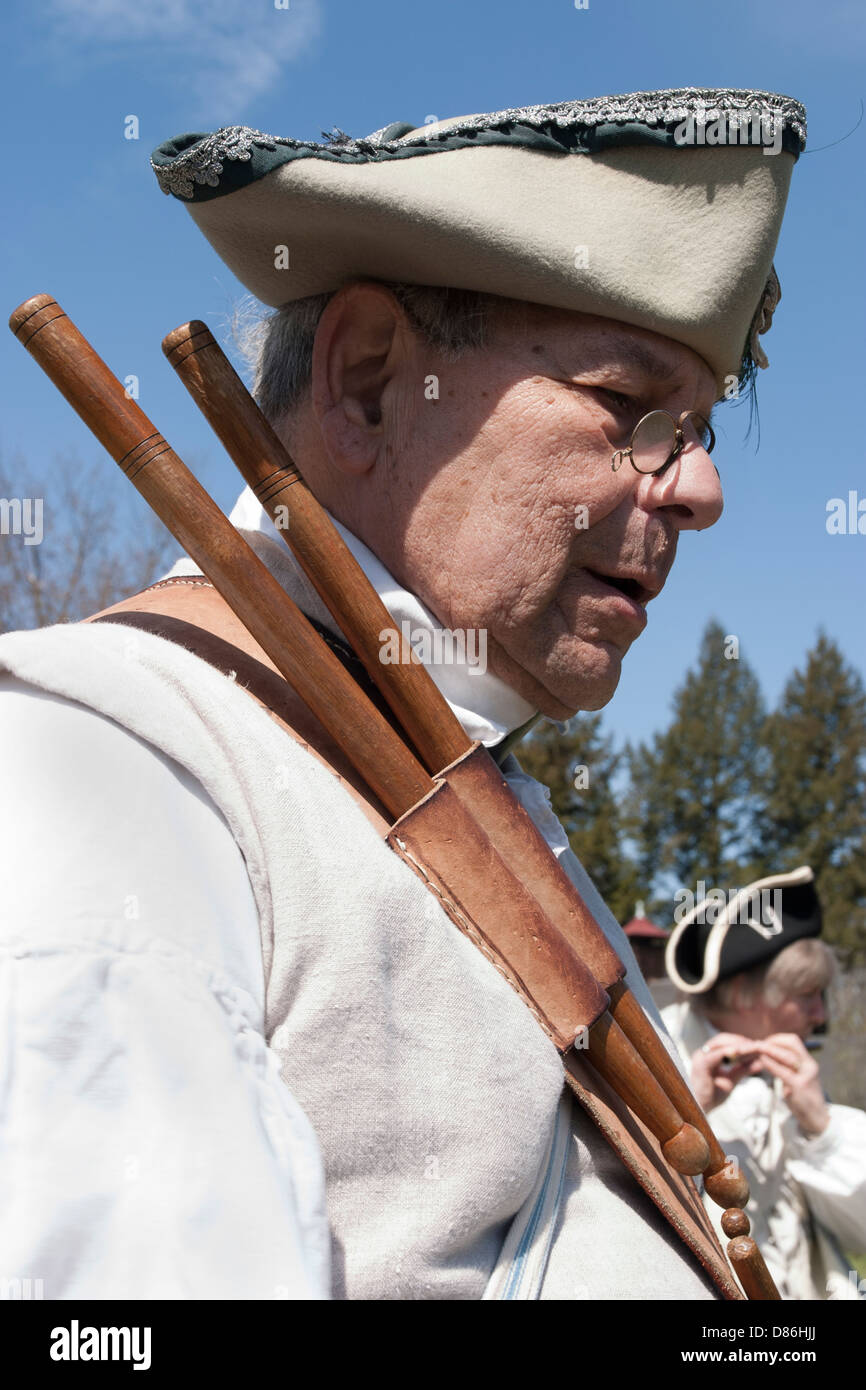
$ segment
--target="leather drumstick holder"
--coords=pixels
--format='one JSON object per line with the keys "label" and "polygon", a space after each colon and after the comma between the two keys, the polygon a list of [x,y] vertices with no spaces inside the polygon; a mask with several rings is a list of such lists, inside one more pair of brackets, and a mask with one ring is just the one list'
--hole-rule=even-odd
{"label": "leather drumstick holder", "polygon": [[559,931],[554,929],[534,897],[507,867],[476,820],[467,811],[448,778],[436,779],[435,788],[393,826],[386,838],[391,848],[417,873],[455,923],[511,983],[560,1051],[565,1050],[604,1013],[609,1000]]}

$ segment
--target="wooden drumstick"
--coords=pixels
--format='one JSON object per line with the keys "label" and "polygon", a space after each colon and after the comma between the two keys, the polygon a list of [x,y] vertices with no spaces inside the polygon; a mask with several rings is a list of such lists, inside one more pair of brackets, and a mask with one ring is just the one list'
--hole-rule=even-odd
{"label": "wooden drumstick", "polygon": [[781,1297],[757,1245],[750,1235],[750,1221],[745,1211],[735,1207],[724,1212],[721,1218],[722,1229],[728,1238],[727,1254],[748,1298],[757,1301],[781,1301]]}
{"label": "wooden drumstick", "polygon": [[[10,317],[10,327],[212,583],[392,814],[398,818],[435,790],[435,785],[407,747],[347,673],[319,635],[151,423],[51,296],[38,294],[21,305]],[[708,1154],[703,1137],[682,1119],[639,1055],[606,1013],[607,996],[582,961],[568,947],[527,892],[527,933],[534,951],[547,940],[552,954],[568,961],[571,991],[579,1001],[578,1016],[588,1024],[589,1056],[659,1140],[673,1167],[688,1173],[700,1172]],[[549,988],[562,991],[562,982],[551,971]]]}
{"label": "wooden drumstick", "polygon": [[713,1201],[723,1208],[743,1208],[749,1200],[749,1184],[737,1165],[730,1162],[711,1127],[710,1123],[676,1065],[664,1047],[657,1047],[658,1036],[635,998],[622,982],[616,982],[608,990],[611,1012],[642,1056],[652,1055],[653,1070],[677,1109],[704,1137],[708,1146],[709,1160],[703,1172],[704,1187]]}

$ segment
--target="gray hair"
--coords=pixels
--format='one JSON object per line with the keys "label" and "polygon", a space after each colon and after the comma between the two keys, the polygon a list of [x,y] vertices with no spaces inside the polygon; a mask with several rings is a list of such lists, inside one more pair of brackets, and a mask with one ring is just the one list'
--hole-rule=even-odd
{"label": "gray hair", "polygon": [[[291,302],[247,326],[241,318],[236,319],[235,328],[242,354],[253,369],[253,394],[266,417],[276,426],[301,403],[311,384],[313,347],[318,324],[325,309],[336,290]],[[487,346],[495,320],[529,310],[526,303],[479,291],[382,281],[375,281],[396,297],[413,329],[448,361],[455,362],[467,351]],[[747,393],[753,413],[756,407],[754,391],[755,366],[746,350],[740,373],[740,401]]]}
{"label": "gray hair", "polygon": [[836,970],[834,954],[825,942],[817,938],[804,938],[791,943],[769,961],[721,981],[699,998],[699,1007],[707,1014],[729,1013],[738,1004],[747,1008],[761,1000],[773,1008],[789,998],[827,989],[832,982]]}
{"label": "gray hair", "polygon": [[[319,321],[335,291],[302,299],[286,305],[260,320],[246,334],[245,353],[255,366],[253,392],[264,414],[274,424],[299,405],[311,383],[313,345]],[[387,282],[376,282],[395,295],[415,331],[449,361],[456,361],[466,351],[486,346],[494,313],[508,302],[494,295],[475,291]]]}

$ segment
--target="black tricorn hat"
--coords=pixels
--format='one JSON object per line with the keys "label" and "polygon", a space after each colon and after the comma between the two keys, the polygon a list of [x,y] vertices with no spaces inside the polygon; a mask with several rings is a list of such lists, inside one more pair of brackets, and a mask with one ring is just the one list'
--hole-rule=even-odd
{"label": "black tricorn hat", "polygon": [[718,888],[710,893],[677,922],[667,944],[665,962],[668,975],[681,991],[692,994],[705,993],[719,981],[769,961],[796,940],[821,935],[822,915],[811,868],[803,866],[788,873],[766,877],[728,895]]}

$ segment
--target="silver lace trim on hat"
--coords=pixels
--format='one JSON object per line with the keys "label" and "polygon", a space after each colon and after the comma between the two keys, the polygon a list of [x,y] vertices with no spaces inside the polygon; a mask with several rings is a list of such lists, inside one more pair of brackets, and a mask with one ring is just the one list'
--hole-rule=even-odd
{"label": "silver lace trim on hat", "polygon": [[157,165],[151,158],[151,165],[163,192],[187,199],[193,198],[195,184],[218,187],[225,160],[249,161],[254,146],[274,149],[278,143],[300,143],[269,137],[264,132],[241,126],[225,127],[200,140],[179,155],[168,165]]}
{"label": "silver lace trim on hat", "polygon": [[640,123],[650,126],[671,124],[692,117],[707,124],[733,111],[770,115],[797,136],[802,150],[806,140],[806,112],[800,103],[788,97],[759,90],[687,88],[599,97],[586,100],[514,108],[464,118],[436,132],[423,127],[397,139],[385,140],[389,125],[364,138],[352,138],[338,130],[323,143],[267,135],[261,131],[241,126],[229,126],[207,136],[174,158],[170,164],[152,165],[163,192],[187,199],[193,198],[196,183],[217,188],[226,160],[249,160],[254,146],[273,150],[279,146],[369,159],[405,148],[432,147],[457,137],[517,124],[535,128],[555,126],[564,129],[579,126],[590,128],[609,123]]}

